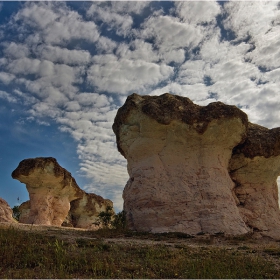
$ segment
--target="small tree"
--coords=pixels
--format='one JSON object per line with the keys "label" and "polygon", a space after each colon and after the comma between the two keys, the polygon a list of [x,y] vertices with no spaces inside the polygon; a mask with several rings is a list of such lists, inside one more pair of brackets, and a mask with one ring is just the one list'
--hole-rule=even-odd
{"label": "small tree", "polygon": [[120,212],[115,215],[114,214],[114,218],[111,224],[112,224],[113,228],[118,229],[125,229],[126,227],[126,217],[125,212],[124,210]]}
{"label": "small tree", "polygon": [[20,215],[19,206],[15,206],[12,208],[13,214],[12,215],[14,219],[17,219],[15,220],[19,221]]}
{"label": "small tree", "polygon": [[112,218],[114,214],[113,208],[111,206],[107,206],[106,209],[106,211],[103,211],[98,214],[98,218],[99,218],[101,224],[105,227],[109,227],[111,224]]}

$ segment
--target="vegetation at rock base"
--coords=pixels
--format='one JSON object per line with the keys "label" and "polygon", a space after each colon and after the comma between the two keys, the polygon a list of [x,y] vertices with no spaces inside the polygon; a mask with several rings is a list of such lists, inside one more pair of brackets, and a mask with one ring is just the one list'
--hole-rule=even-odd
{"label": "vegetation at rock base", "polygon": [[99,222],[103,227],[110,227],[112,222],[112,220],[114,216],[113,208],[111,206],[107,206],[106,209],[106,211],[103,211],[98,214]]}
{"label": "vegetation at rock base", "polygon": [[19,206],[15,206],[12,208],[13,214],[12,213],[13,217],[13,218],[17,220],[18,222],[19,220],[20,215]]}
{"label": "vegetation at rock base", "polygon": [[[169,234],[156,234],[134,233],[126,230],[106,229],[95,231],[73,231],[66,229],[47,230],[42,233],[29,230],[25,231],[9,228],[0,230],[0,278],[137,278],[249,278],[280,278],[280,273],[272,262],[268,261],[264,256],[272,256],[272,251],[275,257],[276,248],[267,248],[266,252],[262,251],[251,250],[249,246],[231,247],[208,246],[207,243],[198,245],[194,242],[197,237],[190,239],[190,236],[175,233]],[[183,242],[177,242],[190,240],[198,246],[191,246]],[[118,243],[115,238],[120,238]]]}
{"label": "vegetation at rock base", "polygon": [[125,212],[124,210],[116,214],[115,215],[113,209],[111,206],[107,206],[106,209],[106,211],[103,211],[98,214],[99,222],[103,227],[104,228],[121,229],[125,229],[126,227],[126,217]]}

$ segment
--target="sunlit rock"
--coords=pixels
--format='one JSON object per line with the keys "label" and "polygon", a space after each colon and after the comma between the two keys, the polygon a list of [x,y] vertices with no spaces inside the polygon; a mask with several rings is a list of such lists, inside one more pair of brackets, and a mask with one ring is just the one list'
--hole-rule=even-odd
{"label": "sunlit rock", "polygon": [[19,208],[20,214],[19,223],[51,225],[59,226],[61,225],[81,228],[96,229],[100,228],[98,221],[99,212],[106,211],[107,206],[113,207],[113,202],[100,196],[94,194],[90,194],[80,189],[75,180],[68,171],[60,166],[54,158],[35,158],[21,161],[16,170],[12,173],[12,177],[19,180],[20,182],[25,183],[31,200],[22,203]]}
{"label": "sunlit rock", "polygon": [[9,205],[8,204],[4,199],[0,198],[0,222],[12,223],[16,223],[16,220],[12,217],[13,212]]}
{"label": "sunlit rock", "polygon": [[84,193],[83,197],[79,199],[75,200],[71,202],[71,208],[69,213],[71,218],[71,222],[74,227],[80,228],[84,228],[96,230],[103,226],[101,222],[98,215],[102,212],[106,212],[107,206],[113,208],[113,203],[111,200],[102,198],[102,197],[92,193]]}
{"label": "sunlit rock", "polygon": [[127,98],[125,103],[118,111],[112,128],[116,134],[118,150],[127,159],[129,178],[123,193],[124,203],[129,228],[133,230],[159,232],[185,232],[191,234],[196,234],[201,232],[212,233],[242,234],[249,231],[239,212],[233,190],[235,186],[228,173],[228,164],[234,147],[245,140],[248,122],[247,115],[236,107],[217,102],[204,106],[198,106],[187,98],[169,94],[164,94],[160,96],[142,96],[134,94]]}
{"label": "sunlit rock", "polygon": [[230,174],[236,185],[235,192],[239,203],[238,207],[246,224],[265,235],[278,239],[280,239],[280,213],[278,201],[278,195],[277,178],[280,174],[280,128],[268,129],[258,125],[249,123],[246,141],[242,144],[237,146],[233,151],[233,155],[230,161]]}
{"label": "sunlit rock", "polygon": [[18,167],[13,171],[12,176],[14,178],[25,184],[29,193],[30,201],[30,211],[28,217],[25,218],[26,223],[32,224],[51,225],[61,226],[70,209],[70,202],[76,199],[83,197],[83,192],[77,185],[75,180],[68,171],[60,166],[54,158],[48,157],[50,158],[40,158],[26,159],[20,162]]}
{"label": "sunlit rock", "polygon": [[28,224],[30,219],[29,217],[30,215],[30,200],[27,201],[22,203],[19,207],[20,216],[19,217],[19,221],[20,223],[24,223]]}

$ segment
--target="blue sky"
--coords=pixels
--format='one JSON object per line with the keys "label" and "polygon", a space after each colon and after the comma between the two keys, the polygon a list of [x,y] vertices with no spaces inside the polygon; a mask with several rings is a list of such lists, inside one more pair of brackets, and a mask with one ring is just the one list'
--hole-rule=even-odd
{"label": "blue sky", "polygon": [[125,159],[117,151],[114,134],[111,127],[118,108],[123,104],[127,96],[133,93],[159,95],[167,92],[188,97],[197,104],[204,105],[218,100],[227,104],[236,105],[248,114],[250,121],[270,128],[280,126],[280,1],[231,1],[227,2],[205,1],[198,2],[194,1],[174,2],[164,1],[62,2],[15,2],[5,1],[0,3],[0,170],[0,196],[13,206],[29,199],[24,185],[11,178],[11,173],[22,159],[43,156],[56,157],[60,165],[72,173],[81,188],[113,200],[116,210],[122,210],[122,191],[128,178]]}

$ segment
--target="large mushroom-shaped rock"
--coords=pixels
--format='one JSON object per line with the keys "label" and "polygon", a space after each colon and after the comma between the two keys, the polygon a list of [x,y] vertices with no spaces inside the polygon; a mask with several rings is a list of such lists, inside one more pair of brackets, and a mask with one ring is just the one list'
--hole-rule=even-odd
{"label": "large mushroom-shaped rock", "polygon": [[246,141],[234,148],[229,168],[231,177],[235,181],[236,185],[235,192],[239,202],[238,206],[243,218],[248,225],[256,230],[259,230],[263,234],[280,240],[280,213],[278,199],[278,195],[277,178],[280,174],[280,128],[268,129],[258,125],[249,123]]}
{"label": "large mushroom-shaped rock", "polygon": [[13,213],[12,209],[10,207],[6,201],[4,199],[0,198],[0,222],[10,223],[14,223],[16,222],[12,215]]}
{"label": "large mushroom-shaped rock", "polygon": [[[102,198],[101,196],[91,193],[84,193],[83,197],[79,199],[75,200],[71,202],[71,208],[69,213],[71,216],[72,223],[74,227],[81,228],[85,228],[94,230],[98,229],[103,226],[100,224],[99,215],[102,211],[106,212],[108,206],[113,209],[113,204],[112,200]],[[112,209],[112,214],[114,213]]]}
{"label": "large mushroom-shaped rock", "polygon": [[29,193],[30,201],[30,211],[27,223],[47,225],[54,225],[59,226],[62,224],[70,209],[70,202],[74,200],[82,197],[84,192],[79,188],[75,180],[68,171],[60,166],[57,162],[55,158],[49,157],[45,158],[41,157],[39,158],[26,159],[20,162],[18,167],[12,172],[12,177],[27,185],[26,186]]}
{"label": "large mushroom-shaped rock", "polygon": [[236,107],[217,102],[204,106],[198,106],[189,99],[184,97],[168,94],[164,94],[160,96],[142,96],[134,94],[127,98],[126,102],[118,111],[114,121],[113,128],[116,135],[118,150],[127,159],[129,178],[123,193],[125,211],[130,229],[142,231],[163,232],[179,231],[194,234],[201,232],[213,233],[222,232],[230,234],[243,234],[249,231],[239,213],[233,193],[234,184],[228,173],[228,164],[234,147],[245,139],[248,121],[247,115]]}

